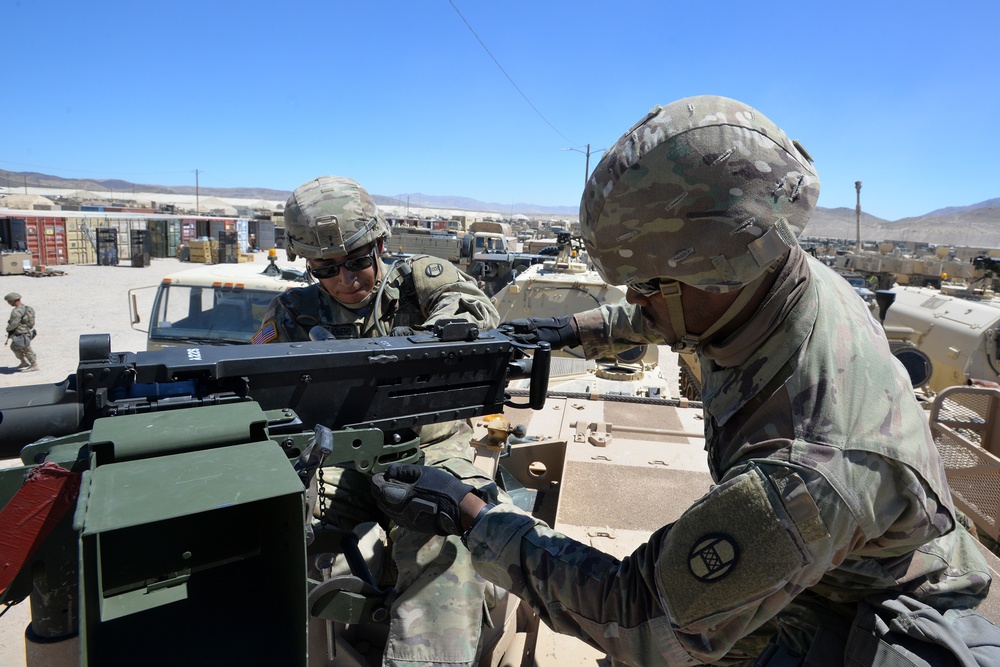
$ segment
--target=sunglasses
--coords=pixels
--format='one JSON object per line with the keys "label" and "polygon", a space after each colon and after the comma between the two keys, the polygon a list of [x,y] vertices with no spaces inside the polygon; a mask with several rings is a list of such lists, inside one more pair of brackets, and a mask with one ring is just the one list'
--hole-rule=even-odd
{"label": "sunglasses", "polygon": [[309,267],[309,271],[312,276],[320,280],[334,277],[338,275],[342,267],[353,273],[355,273],[369,268],[374,264],[375,258],[375,249],[373,248],[370,254],[360,257],[345,260],[316,267]]}

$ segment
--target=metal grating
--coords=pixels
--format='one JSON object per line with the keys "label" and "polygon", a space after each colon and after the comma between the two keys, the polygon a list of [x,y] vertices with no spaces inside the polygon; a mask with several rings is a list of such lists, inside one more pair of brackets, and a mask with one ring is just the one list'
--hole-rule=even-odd
{"label": "metal grating", "polygon": [[956,505],[972,519],[981,533],[996,539],[1000,536],[998,521],[1000,514],[1000,459],[992,453],[998,451],[999,443],[994,443],[996,428],[994,416],[1000,406],[1000,390],[975,387],[952,387],[940,393],[932,405],[930,423],[935,443],[940,453]]}
{"label": "metal grating", "polygon": [[937,415],[938,423],[950,426],[977,444],[981,446],[986,425],[986,418],[989,412],[991,396],[980,393],[956,392],[943,395]]}

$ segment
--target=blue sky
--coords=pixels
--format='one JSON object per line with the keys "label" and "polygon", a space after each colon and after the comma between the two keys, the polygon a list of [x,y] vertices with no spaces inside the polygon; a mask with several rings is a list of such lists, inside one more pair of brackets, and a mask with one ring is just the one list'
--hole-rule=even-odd
{"label": "blue sky", "polygon": [[168,185],[194,184],[196,168],[201,187],[265,187],[290,190],[312,177],[328,173],[352,176],[373,193],[391,196],[403,193],[464,196],[504,204],[578,205],[584,179],[585,154],[589,142],[592,162],[652,106],[699,94],[722,94],[752,104],[810,150],[822,180],[821,207],[855,207],[855,180],[862,180],[864,211],[891,220],[1000,197],[1000,1],[714,2],[391,0],[99,2],[0,0],[5,61],[0,119],[0,168],[72,177],[111,178]]}

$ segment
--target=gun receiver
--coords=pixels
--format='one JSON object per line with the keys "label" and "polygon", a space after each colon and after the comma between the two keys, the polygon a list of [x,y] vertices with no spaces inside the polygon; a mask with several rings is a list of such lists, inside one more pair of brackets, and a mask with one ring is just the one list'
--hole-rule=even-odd
{"label": "gun receiver", "polygon": [[456,331],[454,322],[446,322],[431,332],[404,337],[316,341],[258,346],[204,346],[135,353],[111,353],[109,336],[102,334],[81,336],[79,371],[60,384],[0,389],[0,442],[9,447],[22,447],[43,437],[58,437],[93,428],[96,419],[253,400],[264,410],[290,409],[308,429],[319,423],[331,429],[368,427],[394,431],[436,422],[474,417],[502,411],[508,379],[531,376],[535,395],[543,396],[547,382],[547,364],[537,364],[533,376],[531,360],[523,357],[525,346],[499,330],[479,333],[473,325]]}

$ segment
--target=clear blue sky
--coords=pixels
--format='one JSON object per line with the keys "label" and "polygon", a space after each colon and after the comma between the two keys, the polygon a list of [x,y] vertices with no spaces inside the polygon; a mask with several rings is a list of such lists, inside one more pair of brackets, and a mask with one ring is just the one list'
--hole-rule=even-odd
{"label": "clear blue sky", "polygon": [[[504,204],[578,205],[586,168],[583,150],[608,147],[652,106],[699,94],[726,95],[754,105],[813,153],[822,182],[821,207],[855,207],[855,180],[861,180],[864,211],[890,220],[1000,197],[1000,1],[747,2],[538,0],[410,0],[99,2],[0,0],[4,61],[0,168],[72,177],[113,178],[168,185],[194,184],[197,168],[201,187],[265,187],[290,190],[312,177],[329,173],[352,176],[376,194],[418,193],[462,196]],[[462,15],[503,68],[503,72],[469,29]]]}

